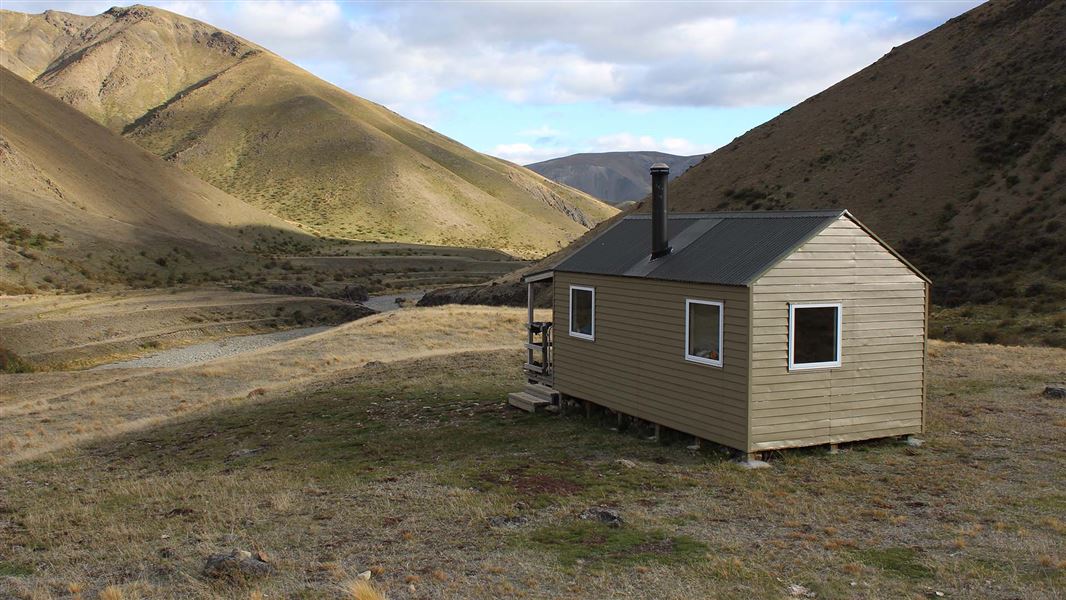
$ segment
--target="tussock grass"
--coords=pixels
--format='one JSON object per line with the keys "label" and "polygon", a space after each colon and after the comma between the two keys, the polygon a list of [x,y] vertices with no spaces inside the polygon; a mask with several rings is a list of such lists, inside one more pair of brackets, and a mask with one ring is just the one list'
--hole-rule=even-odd
{"label": "tussock grass", "polygon": [[347,583],[343,586],[346,596],[349,600],[386,600],[386,596],[374,587],[370,581],[360,579]]}

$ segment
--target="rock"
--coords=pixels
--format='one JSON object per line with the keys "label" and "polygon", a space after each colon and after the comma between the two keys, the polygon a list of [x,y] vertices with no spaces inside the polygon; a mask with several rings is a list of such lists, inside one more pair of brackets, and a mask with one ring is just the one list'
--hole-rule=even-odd
{"label": "rock", "polygon": [[263,449],[261,448],[243,448],[234,451],[229,454],[227,458],[240,458],[258,453]]}
{"label": "rock", "polygon": [[367,570],[362,572],[357,575],[357,578],[364,580],[370,580],[373,573],[369,570]]}
{"label": "rock", "polygon": [[771,467],[770,463],[760,460],[756,460],[746,460],[739,463],[742,468],[748,470],[763,469]]}
{"label": "rock", "polygon": [[812,592],[804,586],[797,584],[790,584],[788,587],[788,592],[790,597],[799,598],[811,598],[815,597],[815,593]]}
{"label": "rock", "polygon": [[1050,385],[1045,387],[1042,395],[1045,397],[1055,399],[1066,399],[1066,387],[1056,386],[1052,386]]}
{"label": "rock", "polygon": [[344,287],[344,288],[334,293],[333,296],[339,299],[343,299],[355,302],[363,302],[369,300],[369,295],[367,289],[361,286],[349,284]]}
{"label": "rock", "polygon": [[921,447],[924,441],[918,438],[909,435],[906,439],[906,444],[911,447]]}
{"label": "rock", "polygon": [[603,507],[591,507],[584,510],[578,517],[584,520],[597,521],[605,524],[611,527],[620,527],[624,522],[618,511]]}
{"label": "rock", "polygon": [[494,516],[489,519],[490,526],[495,527],[515,528],[520,527],[528,522],[528,518],[523,516]]}
{"label": "rock", "polygon": [[619,459],[614,462],[620,465],[627,468],[634,468],[638,465],[633,461],[626,459]]}
{"label": "rock", "polygon": [[275,568],[265,560],[266,556],[260,552],[255,555],[249,552],[236,549],[227,554],[214,554],[207,557],[203,570],[204,576],[217,579],[228,579],[232,581],[239,581],[271,574],[275,572]]}

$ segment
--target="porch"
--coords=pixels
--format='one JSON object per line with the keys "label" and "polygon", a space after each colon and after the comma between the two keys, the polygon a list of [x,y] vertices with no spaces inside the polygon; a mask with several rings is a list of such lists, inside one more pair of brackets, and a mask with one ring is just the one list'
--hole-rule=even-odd
{"label": "porch", "polygon": [[553,351],[553,323],[549,321],[537,321],[535,317],[535,300],[538,286],[553,286],[553,272],[547,272],[528,276],[524,280],[527,285],[527,339],[525,345],[527,355],[523,370],[527,383],[523,391],[509,394],[508,399],[510,405],[533,413],[541,408],[558,407],[561,394],[554,390]]}

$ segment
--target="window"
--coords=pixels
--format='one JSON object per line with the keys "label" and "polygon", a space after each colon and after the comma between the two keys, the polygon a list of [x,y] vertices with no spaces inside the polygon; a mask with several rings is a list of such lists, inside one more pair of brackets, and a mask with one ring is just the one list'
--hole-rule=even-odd
{"label": "window", "polygon": [[569,320],[569,334],[574,337],[590,340],[594,340],[595,298],[595,288],[572,285],[570,289]]}
{"label": "window", "polygon": [[719,367],[723,365],[722,357],[724,313],[723,302],[695,300],[687,299],[686,304],[686,342],[685,356],[686,360]]}
{"label": "window", "polygon": [[795,370],[837,367],[841,366],[841,342],[842,308],[840,304],[789,304],[789,370]]}

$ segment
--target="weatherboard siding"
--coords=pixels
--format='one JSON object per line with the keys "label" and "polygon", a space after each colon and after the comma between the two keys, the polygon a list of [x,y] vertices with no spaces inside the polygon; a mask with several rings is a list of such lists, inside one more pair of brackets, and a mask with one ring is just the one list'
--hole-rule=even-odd
{"label": "weatherboard siding", "polygon": [[[919,432],[923,429],[927,286],[924,281],[846,216],[840,218],[758,279],[752,286],[752,324],[750,434],[749,451],[848,441]],[[843,309],[841,367],[801,371],[788,371],[789,303],[841,302]]]}
{"label": "weatherboard siding", "polygon": [[[749,346],[749,289],[742,287],[672,282],[637,278],[556,272],[554,280],[554,342],[555,388],[565,394],[703,438],[736,448],[744,448],[747,442]],[[723,368],[686,361],[685,357],[685,299],[715,300],[724,302]],[[569,336],[569,285],[595,287],[595,340],[581,339]]]}

